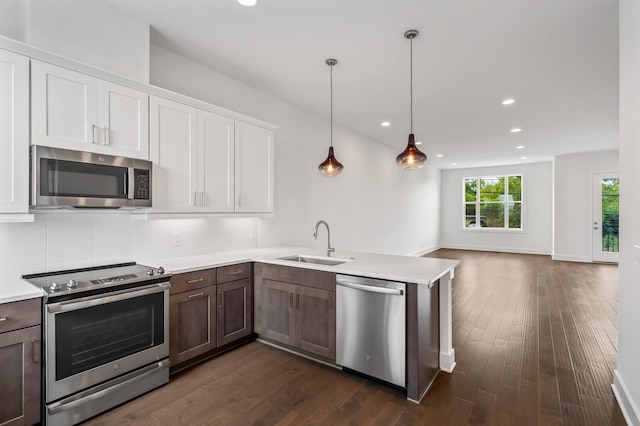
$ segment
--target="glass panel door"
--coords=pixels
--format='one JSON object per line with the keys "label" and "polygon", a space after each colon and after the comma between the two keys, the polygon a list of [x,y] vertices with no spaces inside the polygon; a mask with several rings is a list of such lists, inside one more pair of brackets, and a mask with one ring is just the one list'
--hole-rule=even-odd
{"label": "glass panel door", "polygon": [[619,178],[617,173],[611,173],[603,174],[599,173],[593,175],[593,253],[592,257],[594,261],[613,262],[618,262],[619,250]]}

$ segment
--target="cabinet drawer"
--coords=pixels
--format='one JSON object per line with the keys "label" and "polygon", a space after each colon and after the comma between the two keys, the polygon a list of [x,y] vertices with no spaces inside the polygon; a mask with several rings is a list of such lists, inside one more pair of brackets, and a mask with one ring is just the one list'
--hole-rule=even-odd
{"label": "cabinet drawer", "polygon": [[34,298],[27,300],[0,304],[0,333],[36,325],[40,325],[42,312],[41,311],[41,298]]}
{"label": "cabinet drawer", "polygon": [[174,294],[209,286],[216,284],[216,269],[214,268],[173,275],[170,280],[171,286],[170,294]]}
{"label": "cabinet drawer", "polygon": [[252,263],[244,263],[240,264],[227,266],[217,268],[217,283],[220,284],[239,280],[251,277],[253,269]]}
{"label": "cabinet drawer", "polygon": [[277,281],[291,283],[308,287],[316,288],[336,292],[336,274],[331,272],[327,272],[303,268],[291,267],[269,264],[257,264],[256,275],[261,278]]}

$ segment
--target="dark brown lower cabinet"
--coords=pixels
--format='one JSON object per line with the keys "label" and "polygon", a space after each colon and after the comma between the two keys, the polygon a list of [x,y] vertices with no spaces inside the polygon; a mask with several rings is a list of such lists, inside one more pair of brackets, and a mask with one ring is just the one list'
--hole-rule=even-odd
{"label": "dark brown lower cabinet", "polygon": [[217,337],[218,347],[222,346],[249,335],[253,332],[253,282],[252,278],[249,278],[217,285],[218,296],[217,325]]}
{"label": "dark brown lower cabinet", "polygon": [[280,342],[335,361],[335,292],[272,280],[264,279],[261,287],[262,301],[262,333],[265,338]]}
{"label": "dark brown lower cabinet", "polygon": [[170,296],[170,359],[173,366],[216,348],[216,285],[176,294]]}
{"label": "dark brown lower cabinet", "polygon": [[0,333],[0,425],[31,425],[40,422],[41,356],[41,326],[36,326]]}

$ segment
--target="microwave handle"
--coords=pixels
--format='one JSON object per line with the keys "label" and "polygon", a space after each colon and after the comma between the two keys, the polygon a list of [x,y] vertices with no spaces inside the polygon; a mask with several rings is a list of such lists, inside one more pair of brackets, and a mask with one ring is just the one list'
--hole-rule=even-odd
{"label": "microwave handle", "polygon": [[127,194],[127,199],[131,199],[130,200],[134,199],[135,186],[134,173],[134,168],[132,167],[128,167],[128,173],[127,171],[128,179],[125,179],[125,194]]}

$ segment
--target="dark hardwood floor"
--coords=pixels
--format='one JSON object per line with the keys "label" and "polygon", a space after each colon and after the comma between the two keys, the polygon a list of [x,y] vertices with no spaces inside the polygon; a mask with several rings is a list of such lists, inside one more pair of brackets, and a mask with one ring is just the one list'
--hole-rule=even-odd
{"label": "dark hardwood floor", "polygon": [[377,383],[323,366],[255,342],[173,376],[169,384],[86,422],[91,425],[190,425],[213,424],[296,425],[300,424],[461,425],[471,424],[518,425],[625,425],[624,420],[611,389],[613,371],[616,365],[617,337],[617,267],[613,265],[557,262],[543,256],[451,250],[440,250],[428,256],[461,259],[453,284],[453,338],[457,361],[454,374],[440,373],[432,388],[420,405],[408,402],[400,392]]}

